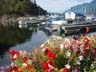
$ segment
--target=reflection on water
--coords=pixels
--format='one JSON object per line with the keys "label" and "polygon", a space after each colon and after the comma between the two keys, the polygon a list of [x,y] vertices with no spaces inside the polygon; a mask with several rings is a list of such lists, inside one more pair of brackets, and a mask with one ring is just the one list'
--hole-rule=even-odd
{"label": "reflection on water", "polygon": [[45,42],[48,38],[48,36],[41,30],[39,30],[35,32],[32,32],[32,35],[30,40],[22,44],[19,44],[14,47],[10,48],[13,49],[14,49],[18,51],[21,50],[25,50],[29,52],[33,50],[34,48],[39,47],[43,42],[44,44],[44,40]]}
{"label": "reflection on water", "polygon": [[[40,28],[34,28],[32,32],[31,39],[27,41],[26,42],[21,44],[17,44],[17,45],[10,48],[11,49],[18,50],[16,51],[25,50],[29,52],[32,52],[33,49],[39,47],[40,47],[41,44],[45,42],[43,41],[46,41],[50,36],[51,35],[47,35],[46,32],[45,32],[41,30],[38,29]],[[5,65],[10,64],[8,51],[7,50],[3,56],[3,58],[0,58],[0,66],[4,66]]]}
{"label": "reflection on water", "polygon": [[3,26],[0,25],[0,56],[4,54],[7,50],[9,50],[10,47],[15,45],[19,43],[25,42],[27,40],[25,39],[30,39],[31,35],[31,31],[30,31],[27,29],[21,29],[17,27],[12,27],[8,26],[10,27],[6,26],[7,27]]}
{"label": "reflection on water", "polygon": [[[31,51],[35,48],[41,47],[39,46],[46,41],[46,40],[52,36],[52,35],[46,33],[48,32],[44,31],[43,31],[38,28],[34,28],[32,32],[31,39],[27,41],[26,42],[21,44],[17,44],[17,45],[10,48],[11,49],[18,50],[16,51],[25,50],[29,52],[33,52]],[[0,66],[4,66],[5,65],[10,64],[8,51],[5,52],[7,53],[5,53],[3,58],[0,59]],[[59,37],[60,33],[58,30],[58,32],[54,32],[53,35],[58,35]],[[96,32],[93,33],[95,36],[96,34]],[[89,34],[90,34],[90,33],[89,32]],[[92,33],[91,33],[91,34],[92,34]]]}

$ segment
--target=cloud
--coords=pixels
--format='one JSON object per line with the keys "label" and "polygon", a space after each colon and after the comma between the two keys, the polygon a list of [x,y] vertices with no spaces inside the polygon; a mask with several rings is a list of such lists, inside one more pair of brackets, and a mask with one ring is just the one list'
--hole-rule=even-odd
{"label": "cloud", "polygon": [[36,0],[38,5],[39,5],[46,10],[50,12],[62,12],[68,9],[73,6],[77,5],[78,4],[82,4],[83,3],[93,1],[91,0]]}

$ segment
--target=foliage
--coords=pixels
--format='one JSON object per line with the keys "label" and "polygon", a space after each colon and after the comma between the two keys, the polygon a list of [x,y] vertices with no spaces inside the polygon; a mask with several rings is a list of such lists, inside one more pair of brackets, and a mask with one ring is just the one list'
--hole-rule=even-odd
{"label": "foliage", "polygon": [[19,16],[30,15],[38,15],[38,14],[39,10],[41,13],[39,15],[46,14],[47,12],[41,8],[42,7],[36,6],[38,5],[33,3],[29,0],[0,0],[0,13],[1,17],[3,15],[15,15]]}
{"label": "foliage", "polygon": [[[11,59],[13,63],[11,65],[9,69],[9,72],[15,71],[16,72],[95,72],[96,70],[96,36],[84,36],[80,38],[76,40],[75,40],[72,38],[66,38],[62,39],[57,37],[54,37],[46,42],[40,47],[42,48],[36,48],[31,55],[30,53],[29,53],[25,51],[21,51],[19,52],[12,50],[10,52],[10,59]],[[17,71],[20,69],[22,71]],[[31,71],[32,70],[34,71]]]}

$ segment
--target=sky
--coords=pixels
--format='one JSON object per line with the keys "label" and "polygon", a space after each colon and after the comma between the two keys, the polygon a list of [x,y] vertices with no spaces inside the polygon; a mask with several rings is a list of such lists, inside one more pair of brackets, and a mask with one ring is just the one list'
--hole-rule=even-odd
{"label": "sky", "polygon": [[64,12],[64,11],[69,9],[70,7],[78,5],[78,4],[87,3],[91,2],[93,0],[36,0],[37,4],[43,8],[44,9],[48,11],[49,12],[56,12],[60,13]]}

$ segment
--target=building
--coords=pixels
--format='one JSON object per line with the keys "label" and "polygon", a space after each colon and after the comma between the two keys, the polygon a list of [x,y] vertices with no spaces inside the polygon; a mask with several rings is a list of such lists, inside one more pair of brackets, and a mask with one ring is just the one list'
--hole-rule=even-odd
{"label": "building", "polygon": [[71,21],[77,20],[81,20],[85,18],[85,17],[86,16],[81,13],[74,12],[70,11],[67,11],[65,14],[65,19],[68,20],[73,20]]}

